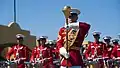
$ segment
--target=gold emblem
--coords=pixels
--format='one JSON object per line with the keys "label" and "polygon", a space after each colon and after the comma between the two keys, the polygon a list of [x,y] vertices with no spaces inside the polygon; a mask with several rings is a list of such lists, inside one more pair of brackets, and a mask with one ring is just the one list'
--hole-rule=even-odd
{"label": "gold emblem", "polygon": [[[68,33],[68,51],[72,45],[73,47],[74,42],[75,42],[79,32],[79,29],[75,30],[76,29],[71,29]],[[67,47],[66,42],[66,35],[64,38],[64,47],[66,48]]]}

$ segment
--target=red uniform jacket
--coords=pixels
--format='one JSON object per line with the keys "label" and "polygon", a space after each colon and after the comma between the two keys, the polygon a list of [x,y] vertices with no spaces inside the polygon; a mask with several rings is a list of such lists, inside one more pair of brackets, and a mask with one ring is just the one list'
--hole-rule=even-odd
{"label": "red uniform jacket", "polygon": [[54,56],[54,59],[58,59],[59,58],[59,54],[57,49],[55,48],[51,48],[53,56]]}
{"label": "red uniform jacket", "polygon": [[[18,44],[15,44],[7,54],[6,58],[9,59],[10,59],[10,57],[13,53],[15,60],[16,60],[20,58],[25,58],[23,61],[22,59],[18,65],[18,68],[24,68],[25,67],[24,62],[24,61],[28,61],[29,60],[28,55],[29,57],[29,52],[31,51],[28,47],[24,45],[19,45],[18,47]],[[17,54],[18,52],[19,56],[17,56]]]}
{"label": "red uniform jacket", "polygon": [[35,57],[37,60],[37,58],[41,60],[46,59],[44,58],[49,58],[49,60],[48,61],[43,63],[43,68],[50,68],[51,65],[52,67],[53,68],[53,61],[52,52],[50,48],[40,45],[40,46],[35,47],[32,52],[32,55],[30,61],[34,61],[35,63]]}
{"label": "red uniform jacket", "polygon": [[108,44],[107,49],[106,58],[107,56],[110,60],[111,57],[111,55],[113,48],[113,46],[109,45]]}
{"label": "red uniform jacket", "polygon": [[[61,66],[67,66],[65,65],[72,66],[82,66],[83,62],[82,60],[82,56],[80,54],[80,50],[71,49],[69,50],[70,58],[68,60],[68,64],[66,64],[66,60],[64,57],[63,60],[61,62]],[[90,25],[82,22],[79,22],[79,26],[80,32],[79,31],[77,39],[78,43],[77,42],[76,47],[80,47],[81,46],[86,34],[87,34],[90,27]],[[67,28],[63,27],[62,28],[61,27],[58,35],[57,44],[58,52],[60,48],[63,47],[65,38],[66,36],[66,29]]]}
{"label": "red uniform jacket", "polygon": [[88,48],[85,53],[86,58],[88,59],[88,57],[96,58],[97,57],[105,57],[107,50],[106,46],[103,42],[95,43],[97,42],[93,42],[89,44]]}
{"label": "red uniform jacket", "polygon": [[114,46],[113,50],[111,54],[111,58],[115,57],[116,58],[120,57],[120,45],[118,44],[119,45],[114,45]]}

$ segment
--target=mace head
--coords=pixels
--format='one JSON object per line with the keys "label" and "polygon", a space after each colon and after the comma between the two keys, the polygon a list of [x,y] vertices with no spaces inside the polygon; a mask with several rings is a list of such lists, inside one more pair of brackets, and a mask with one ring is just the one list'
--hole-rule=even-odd
{"label": "mace head", "polygon": [[71,7],[69,6],[64,6],[64,8],[62,10],[63,14],[64,12],[65,18],[67,18],[71,15],[70,11],[71,13]]}

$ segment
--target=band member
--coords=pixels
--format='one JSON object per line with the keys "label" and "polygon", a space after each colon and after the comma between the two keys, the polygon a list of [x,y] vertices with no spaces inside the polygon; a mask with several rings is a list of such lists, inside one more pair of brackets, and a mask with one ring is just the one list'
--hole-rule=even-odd
{"label": "band member", "polygon": [[114,46],[113,50],[111,54],[111,58],[116,59],[116,58],[120,59],[120,44],[118,42],[120,41],[117,39],[113,39],[112,41]]}
{"label": "band member", "polygon": [[46,37],[43,36],[37,39],[38,45],[33,49],[32,54],[30,61],[33,62],[37,63],[35,62],[40,61],[40,64],[42,64],[42,68],[54,68],[53,63],[53,59],[51,51],[49,47],[45,45],[47,44],[45,44],[46,42]]}
{"label": "band member", "polygon": [[112,44],[110,43],[111,41],[111,37],[110,36],[107,36],[103,37],[103,38],[107,48],[107,51],[106,58],[109,58],[110,60],[111,56],[111,55],[113,48]]}
{"label": "band member", "polygon": [[55,59],[59,58],[58,57],[56,46],[56,43],[53,41],[49,41],[49,45],[51,50],[52,50],[53,58]]}
{"label": "band member", "polygon": [[25,36],[21,34],[17,34],[16,36],[17,40],[17,44],[13,45],[13,46],[9,52],[8,52],[6,57],[9,61],[10,59],[10,57],[13,53],[14,57],[14,61],[17,61],[17,68],[25,68],[25,66],[24,62],[27,61],[28,61],[29,57],[28,59],[29,52],[31,52],[31,51],[27,46],[23,45],[24,37]]}
{"label": "band member", "polygon": [[104,60],[105,60],[104,64],[107,68],[111,68],[112,67],[112,63],[113,62],[109,61],[108,62],[106,61],[111,59],[111,55],[113,48],[113,47],[111,43],[111,37],[110,36],[106,36],[104,37],[103,37],[105,45],[106,45],[107,49],[106,56],[105,54]]}
{"label": "band member", "polygon": [[115,46],[119,44],[119,39],[113,39],[112,42],[113,46]]}
{"label": "band member", "polygon": [[[105,57],[107,50],[106,45],[98,39],[100,39],[100,34],[102,33],[98,32],[94,31],[96,32],[93,32],[93,36],[95,41],[90,43],[87,50],[86,49],[85,55],[87,59],[92,59],[90,58],[94,59],[97,58],[101,58]],[[102,67],[103,63],[100,59],[99,63],[100,61],[100,66],[98,67],[102,68],[104,67]]]}
{"label": "band member", "polygon": [[[60,60],[61,60],[60,68],[66,68],[66,66],[70,67],[71,68],[81,68],[83,64],[82,57],[80,54],[80,46],[81,46],[84,39],[90,28],[90,25],[85,22],[78,22],[77,19],[78,21],[78,16],[80,13],[81,12],[77,9],[72,8],[70,14],[71,12],[71,14],[68,19],[68,26],[65,24],[66,25],[61,28],[60,29],[58,34],[57,43],[57,48],[59,52],[59,53],[61,56]],[[67,28],[68,30],[68,34],[65,33],[67,33],[66,30]],[[68,35],[68,39],[67,40],[66,35]],[[65,44],[68,42],[68,45]]]}
{"label": "band member", "polygon": [[56,67],[54,68],[59,68],[60,64],[59,66],[60,62],[59,64],[59,54],[57,49],[56,48],[56,43],[53,39],[53,41],[48,41],[48,44],[47,44],[51,50],[53,52],[51,53],[53,57],[53,63],[54,61],[53,65]]}

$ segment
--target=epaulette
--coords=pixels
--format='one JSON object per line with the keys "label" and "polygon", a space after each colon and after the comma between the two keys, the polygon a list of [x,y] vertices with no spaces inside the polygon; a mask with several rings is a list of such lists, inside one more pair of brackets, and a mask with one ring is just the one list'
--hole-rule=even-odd
{"label": "epaulette", "polygon": [[62,31],[66,28],[64,27],[60,27],[59,30],[61,31],[62,29]]}
{"label": "epaulette", "polygon": [[87,23],[85,21],[81,21],[78,23]]}

